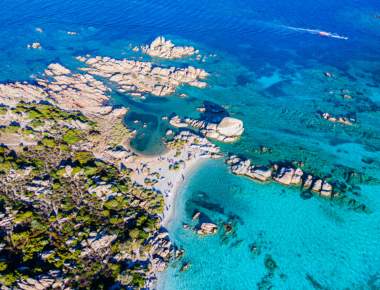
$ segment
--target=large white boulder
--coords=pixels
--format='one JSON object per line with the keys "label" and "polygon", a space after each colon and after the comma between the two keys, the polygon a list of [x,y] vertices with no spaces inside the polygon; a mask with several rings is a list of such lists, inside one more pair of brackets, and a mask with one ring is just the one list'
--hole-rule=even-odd
{"label": "large white boulder", "polygon": [[218,125],[217,128],[217,132],[222,135],[228,137],[234,137],[242,135],[242,134],[244,130],[243,122],[240,120],[235,118],[229,117],[224,117]]}

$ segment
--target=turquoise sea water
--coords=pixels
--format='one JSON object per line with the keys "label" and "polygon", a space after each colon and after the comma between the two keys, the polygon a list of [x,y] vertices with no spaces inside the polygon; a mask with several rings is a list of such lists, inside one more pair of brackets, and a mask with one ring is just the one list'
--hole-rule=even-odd
{"label": "turquoise sea water", "polygon": [[[175,243],[187,251],[183,259],[191,263],[189,271],[180,274],[181,262],[173,263],[161,281],[160,289],[270,289],[380,289],[380,152],[380,19],[374,17],[380,14],[380,3],[376,1],[344,1],[212,0],[204,1],[164,0],[98,1],[19,0],[15,1],[1,1],[0,81],[30,80],[52,62],[59,62],[73,69],[79,66],[73,57],[85,54],[138,58],[131,50],[132,46],[149,42],[158,35],[165,35],[176,43],[197,46],[203,55],[217,54],[208,57],[205,63],[187,59],[170,62],[153,59],[156,64],[181,66],[189,64],[206,69],[211,75],[205,90],[183,87],[173,96],[165,98],[149,97],[143,101],[124,94],[112,94],[112,103],[132,109],[125,121],[128,126],[138,130],[138,135],[132,144],[137,150],[152,155],[163,150],[161,139],[169,125],[160,118],[174,113],[198,118],[197,107],[207,100],[224,107],[230,115],[244,120],[246,130],[240,142],[229,145],[221,145],[223,150],[251,158],[256,165],[280,161],[302,161],[308,171],[347,184],[347,194],[365,203],[371,210],[370,214],[359,213],[319,198],[302,199],[299,190],[272,184],[260,184],[241,177],[232,176],[222,162],[208,162],[188,179],[178,198],[174,219],[168,228]],[[229,220],[236,223],[236,236],[223,240],[223,231],[214,237],[200,238],[182,229],[182,223],[189,222],[194,210],[200,210],[211,221],[219,224]],[[349,127],[327,122],[318,118],[317,111],[351,115],[357,119],[357,124]],[[347,36],[348,40],[331,39],[292,29],[286,26],[329,31]],[[41,42],[43,50],[28,50],[25,45],[35,41]],[[270,271],[264,266],[267,259],[273,259],[278,267]],[[254,256],[250,250],[254,243],[261,253]],[[260,146],[271,148],[270,153],[260,154]],[[334,78],[325,78],[324,71],[333,72]],[[68,36],[66,31],[78,31],[76,36]],[[352,100],[342,99],[347,90]],[[186,93],[189,97],[179,98],[180,93]],[[140,125],[133,124],[134,119],[141,120]],[[36,27],[42,27],[43,33],[36,32]]]}
{"label": "turquoise sea water", "polygon": [[[175,264],[171,267],[160,285],[162,289],[257,289],[260,284],[265,289],[378,289],[379,285],[378,273],[380,260],[378,252],[379,213],[365,216],[347,211],[316,198],[305,201],[300,198],[298,190],[284,188],[277,184],[262,185],[240,177],[232,176],[221,162],[211,161],[190,178],[177,201],[175,215],[170,227],[173,237],[186,251],[185,262],[191,262],[191,270],[181,273],[177,272],[182,263]],[[199,238],[191,232],[182,228],[182,222],[191,223],[192,214],[199,209],[203,214],[203,221],[211,220],[219,224],[227,222],[232,222],[236,231],[233,235],[220,234],[216,236]],[[369,187],[362,187],[363,192],[374,207],[380,205],[378,195]],[[265,259],[270,256],[278,267],[272,272],[265,268]],[[257,255],[249,251],[254,243],[257,248]]]}

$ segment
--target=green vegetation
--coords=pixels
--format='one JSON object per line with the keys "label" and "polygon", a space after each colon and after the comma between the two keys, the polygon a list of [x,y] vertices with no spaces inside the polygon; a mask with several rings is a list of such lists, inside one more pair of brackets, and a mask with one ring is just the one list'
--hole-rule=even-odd
{"label": "green vegetation", "polygon": [[[48,275],[52,271],[67,281],[67,286],[76,289],[106,289],[118,283],[124,287],[144,287],[149,264],[136,262],[136,250],[143,257],[150,249],[148,241],[160,227],[160,220],[157,215],[163,212],[163,197],[153,191],[134,185],[127,170],[121,171],[112,165],[96,159],[92,152],[80,148],[83,142],[87,142],[90,131],[96,125],[82,115],[64,111],[47,104],[20,104],[15,108],[7,110],[25,117],[30,127],[48,126],[45,131],[35,131],[29,128],[17,126],[7,126],[0,130],[4,133],[13,133],[34,134],[38,145],[19,148],[15,151],[5,146],[0,146],[0,216],[2,222],[0,228],[0,284],[16,288],[19,282],[28,278],[37,279],[41,275]],[[87,129],[75,129],[67,124],[72,121],[79,121],[89,125]],[[117,255],[124,258],[116,260]]]}
{"label": "green vegetation", "polygon": [[12,109],[12,112],[19,114],[26,114],[29,119],[38,120],[53,120],[57,121],[62,120],[68,121],[73,120],[77,120],[86,123],[86,122],[93,123],[80,113],[75,113],[62,110],[54,106],[47,103],[45,104],[23,103],[19,103],[16,107]]}
{"label": "green vegetation", "polygon": [[183,148],[183,147],[186,143],[186,141],[184,140],[178,139],[174,139],[176,140],[171,141],[166,144],[168,148],[173,149],[177,149],[179,150]]}
{"label": "green vegetation", "polygon": [[65,142],[70,145],[72,145],[80,141],[81,139],[81,135],[82,135],[80,130],[70,129],[63,135],[62,140]]}

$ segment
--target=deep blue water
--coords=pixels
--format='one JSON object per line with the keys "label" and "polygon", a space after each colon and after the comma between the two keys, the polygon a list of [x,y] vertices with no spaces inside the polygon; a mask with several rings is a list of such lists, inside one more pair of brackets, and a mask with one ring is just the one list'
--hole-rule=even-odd
{"label": "deep blue water", "polygon": [[[211,0],[197,1],[169,0],[101,1],[16,0],[0,2],[0,52],[0,81],[31,80],[32,75],[39,74],[50,62],[59,62],[73,69],[79,66],[74,56],[86,54],[134,58],[131,46],[149,42],[158,35],[164,35],[178,43],[197,46],[204,55],[217,53],[204,63],[179,60],[176,65],[192,64],[210,71],[209,87],[203,90],[183,87],[173,97],[161,98],[149,97],[144,101],[120,94],[113,94],[112,103],[132,108],[125,124],[138,130],[138,136],[132,143],[138,151],[151,154],[163,150],[161,139],[169,125],[160,118],[173,113],[198,117],[195,109],[207,100],[224,106],[231,115],[242,119],[247,130],[239,143],[222,146],[223,150],[244,155],[261,164],[282,160],[301,160],[311,172],[343,181],[352,170],[362,177],[349,181],[353,195],[371,208],[372,214],[357,213],[318,198],[303,200],[297,190],[274,185],[264,185],[231,175],[221,162],[209,162],[190,178],[178,198],[174,221],[168,226],[174,241],[186,250],[185,259],[193,264],[188,272],[179,274],[180,262],[172,265],[159,286],[164,289],[254,289],[259,287],[277,289],[380,289],[380,187],[378,182],[380,165],[380,18],[380,1],[306,0],[302,1],[254,0]],[[232,218],[237,220],[237,233],[233,240],[223,241],[222,235],[201,239],[182,230],[182,222],[188,222],[195,209],[203,211],[210,220],[221,223]],[[339,114],[353,114],[359,122],[352,128],[324,122],[315,115],[318,110]],[[348,40],[324,38],[302,31],[291,30],[287,26],[328,31],[347,36]],[[268,255],[276,261],[277,267],[274,273],[268,273],[263,262]],[[262,246],[262,253],[253,258],[248,248],[255,242]],[[41,42],[43,50],[28,50],[25,45],[35,41]],[[259,145],[270,146],[272,153],[258,154]],[[342,100],[342,90],[348,90],[354,100]],[[146,122],[147,128],[132,124],[135,119]],[[327,70],[336,76],[327,80],[323,75]],[[68,36],[66,31],[78,31],[78,36]],[[187,98],[177,97],[182,92],[189,94]],[[41,27],[44,33],[35,32],[36,27]],[[164,66],[173,63],[161,62]]]}

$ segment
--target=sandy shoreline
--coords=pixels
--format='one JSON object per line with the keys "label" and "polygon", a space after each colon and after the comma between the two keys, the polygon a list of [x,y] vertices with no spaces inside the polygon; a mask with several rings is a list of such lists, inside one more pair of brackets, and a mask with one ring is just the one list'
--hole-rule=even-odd
{"label": "sandy shoreline", "polygon": [[[181,198],[179,195],[183,187],[189,180],[193,173],[206,163],[207,159],[198,158],[194,160],[189,161],[186,167],[182,171],[178,176],[177,174],[176,182],[171,190],[168,196],[164,197],[165,201],[165,208],[163,216],[162,225],[163,227],[167,228],[175,214],[177,198]],[[156,276],[157,279],[155,285],[155,289],[163,289],[166,281],[165,276],[166,278],[166,271],[162,272],[157,272]],[[180,174],[184,174],[184,179],[180,178]]]}
{"label": "sandy shoreline", "polygon": [[[131,177],[135,182],[148,188],[151,188],[163,195],[165,204],[162,219],[162,225],[165,226],[169,223],[172,216],[176,198],[178,192],[185,181],[191,174],[195,170],[206,160],[211,158],[210,153],[210,148],[213,149],[216,147],[203,138],[196,142],[196,146],[193,142],[195,138],[201,137],[188,133],[191,138],[188,143],[184,145],[182,149],[169,149],[163,154],[155,156],[150,156],[137,154],[127,159],[129,160],[122,163],[132,170]],[[152,180],[154,184],[149,184]]]}
{"label": "sandy shoreline", "polygon": [[175,207],[177,198],[184,185],[195,171],[199,169],[205,162],[207,160],[203,159],[199,159],[195,160],[190,161],[187,166],[183,171],[182,174],[184,175],[184,179],[178,177],[174,186],[167,197],[165,197],[165,212],[164,210],[162,225],[165,227],[167,227],[171,220],[175,212]]}

